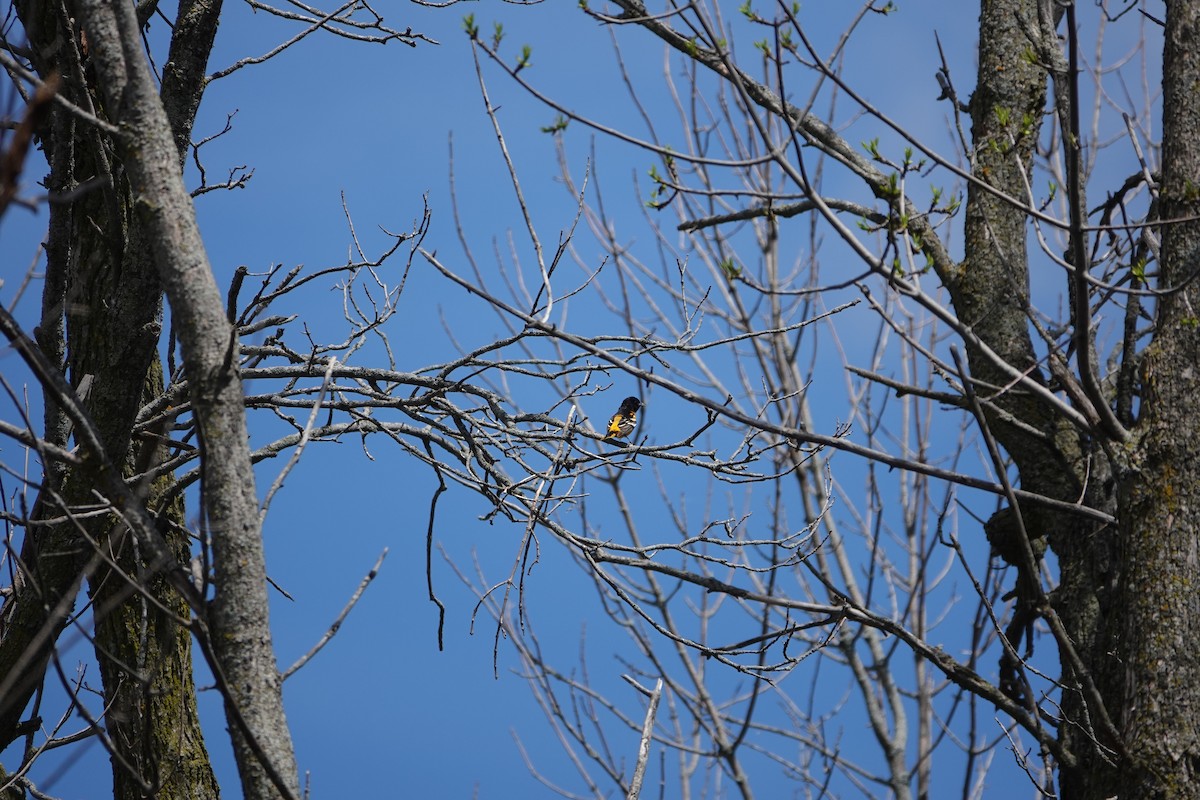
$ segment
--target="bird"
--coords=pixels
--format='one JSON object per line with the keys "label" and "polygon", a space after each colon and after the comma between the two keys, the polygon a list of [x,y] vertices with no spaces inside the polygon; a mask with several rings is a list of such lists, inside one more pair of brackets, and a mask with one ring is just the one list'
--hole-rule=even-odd
{"label": "bird", "polygon": [[636,425],[638,412],[642,404],[638,398],[630,396],[621,401],[618,411],[610,418],[604,440],[627,438],[633,431]]}

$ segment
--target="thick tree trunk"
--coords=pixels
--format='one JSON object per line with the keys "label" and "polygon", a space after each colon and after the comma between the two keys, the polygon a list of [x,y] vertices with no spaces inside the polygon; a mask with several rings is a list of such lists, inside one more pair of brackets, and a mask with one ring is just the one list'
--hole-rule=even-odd
{"label": "thick tree trunk", "polygon": [[299,782],[270,632],[261,523],[248,442],[242,386],[238,369],[238,338],[227,319],[223,299],[212,274],[189,195],[184,189],[174,133],[145,58],[133,6],[120,0],[81,0],[79,12],[88,33],[98,82],[122,129],[117,145],[136,200],[137,218],[169,300],[189,382],[189,393],[202,451],[203,511],[212,542],[216,588],[206,621],[211,627],[210,645],[226,700],[227,715],[244,794],[247,798],[299,797]]}
{"label": "thick tree trunk", "polygon": [[[115,751],[112,759],[115,798],[214,798],[219,794],[202,736],[196,706],[190,631],[183,623],[191,613],[183,597],[153,567],[123,525],[97,520],[29,530],[21,553],[26,569],[4,609],[5,623],[0,644],[0,741],[10,741],[32,691],[37,687],[83,578],[91,580],[96,624],[96,650],[104,683],[107,731]],[[85,403],[108,456],[114,464],[133,464],[135,447],[131,447],[134,418],[147,392],[162,392],[160,355],[162,288],[157,267],[134,210],[134,196],[125,172],[111,161],[115,144],[105,135],[56,106],[46,129],[39,132],[52,169],[46,184],[54,191],[78,194],[73,202],[52,204],[42,319],[35,335],[49,363],[67,368],[73,386],[87,388]],[[62,75],[64,96],[103,119],[117,119],[95,86],[95,73],[85,72],[80,29],[53,4],[21,3],[18,9],[41,76]],[[172,59],[165,69],[179,160],[183,157],[202,90],[204,72],[221,3],[210,0],[184,1],[174,32]],[[68,506],[94,503],[97,478],[93,462],[69,471],[49,467],[36,515],[61,516],[56,496]],[[181,499],[161,510],[162,532],[178,564],[188,562],[189,548]],[[65,446],[69,428],[55,403],[46,403],[46,440]],[[166,477],[148,488],[147,502],[153,509],[170,482]],[[94,543],[110,555],[115,569],[94,557]],[[80,184],[99,177],[102,181],[90,191],[78,192]]]}
{"label": "thick tree trunk", "polygon": [[[1105,717],[1114,698],[1098,689],[1090,692],[1086,685],[1113,664],[1112,654],[1098,628],[1112,605],[1116,569],[1114,529],[1075,516],[1034,507],[1019,509],[1024,531],[1040,553],[1043,541],[1056,553],[1060,579],[1046,608],[1012,538],[1021,535],[1011,510],[1007,508],[987,524],[989,539],[1018,570],[1013,624],[1008,629],[1011,644],[1022,651],[1032,635],[1032,620],[1047,613],[1057,614],[1074,654],[1060,650],[1064,686],[1059,738],[1067,757],[1058,766],[1062,796],[1092,797],[1111,788],[1116,777],[1112,736]],[[978,84],[971,101],[974,176],[1013,198],[1026,197],[1047,102],[1047,64],[1066,67],[1055,32],[1063,12],[1052,8],[1055,18],[1040,18],[1038,0],[985,0],[981,3]],[[965,256],[957,274],[943,275],[959,318],[1010,366],[1026,372],[1044,386],[1048,379],[1030,337],[1029,264],[1026,247],[1029,219],[1027,209],[972,184],[966,205]],[[1105,451],[1097,446],[1098,436],[1086,435],[1043,401],[1013,385],[1012,379],[985,354],[968,347],[972,378],[982,383],[975,390],[995,403],[988,424],[1017,466],[1022,489],[1114,513],[1115,504]],[[1056,103],[1065,103],[1071,77],[1063,68],[1055,82]],[[1002,676],[1002,686],[1015,696],[1024,692],[1015,667],[1012,675]],[[1066,358],[1051,357],[1052,367],[1062,365],[1057,377],[1066,373]],[[1083,331],[1087,339],[1087,321],[1075,319]],[[1063,284],[1073,290],[1067,274]]]}
{"label": "thick tree trunk", "polygon": [[[1063,798],[1192,798],[1200,775],[1200,661],[1194,647],[1200,635],[1200,561],[1196,535],[1200,517],[1200,392],[1196,392],[1200,355],[1200,285],[1191,280],[1200,264],[1200,225],[1193,222],[1162,227],[1162,286],[1183,288],[1160,297],[1155,340],[1144,356],[1141,421],[1131,442],[1113,443],[1128,465],[1118,466],[1119,490],[1114,493],[1105,451],[1088,442],[1101,441],[1099,427],[1086,439],[1032,399],[1007,391],[996,404],[1026,429],[997,414],[991,421],[996,434],[1016,462],[1024,489],[1117,513],[1120,531],[1033,509],[1021,509],[1031,536],[1046,536],[1059,561],[1060,582],[1051,599],[1081,660],[1077,670],[1063,657],[1060,793]],[[982,4],[979,85],[972,102],[975,143],[974,174],[1013,197],[1023,197],[1032,144],[1044,101],[1044,71],[1025,54],[1030,31],[1037,31],[1036,3],[1031,0],[987,0]],[[966,260],[948,283],[960,318],[1013,367],[1035,369],[1026,308],[1028,270],[1024,245],[1028,220],[1023,210],[973,188],[967,201]],[[1200,214],[1196,184],[1200,171],[1200,58],[1193,44],[1200,35],[1200,3],[1168,3],[1164,80],[1164,152],[1161,205],[1164,220]],[[972,376],[994,386],[1009,382],[978,352],[971,354]],[[1103,703],[1097,705],[1084,686],[1093,679]],[[1072,77],[1063,71],[1055,88],[1061,93]],[[1114,719],[1115,731],[1101,724],[1101,710]]]}
{"label": "thick tree trunk", "polygon": [[[1143,357],[1142,423],[1122,513],[1124,572],[1121,623],[1113,632],[1113,646],[1120,660],[1125,695],[1119,722],[1130,754],[1130,765],[1121,771],[1120,797],[1195,798],[1200,782],[1200,654],[1196,649],[1200,638],[1200,448],[1200,283],[1194,279],[1200,264],[1200,223],[1192,221],[1162,225],[1161,286],[1182,289],[1159,297],[1154,341]],[[1163,220],[1196,217],[1200,210],[1200,83],[1200,4],[1194,0],[1168,0],[1163,75],[1163,158],[1160,194]]]}
{"label": "thick tree trunk", "polygon": [[[1046,70],[1021,47],[1026,31],[1038,28],[1038,0],[984,0],[981,6],[978,84],[970,103],[974,146],[972,169],[974,177],[1010,197],[1025,197],[1047,100]],[[965,257],[953,274],[943,275],[959,319],[1010,367],[1025,372],[1043,386],[1047,383],[1030,335],[1030,282],[1026,240],[1028,217],[1025,209],[973,182],[968,190],[965,227]],[[994,401],[996,412],[989,415],[989,426],[1017,463],[1024,488],[1060,499],[1077,498],[1081,485],[1075,472],[1079,460],[1077,435],[1040,399],[1014,385],[1010,373],[978,349],[967,346],[972,378],[980,383],[977,393]],[[1053,528],[1034,508],[1022,509],[1031,536],[1045,536]]]}
{"label": "thick tree trunk", "polygon": [[[147,795],[147,786],[154,797],[196,800],[219,797],[219,789],[208,758],[199,722],[194,683],[191,634],[186,624],[191,612],[186,600],[154,565],[123,525],[101,538],[112,565],[101,568],[91,577],[91,595],[96,634],[96,651],[105,690],[107,732],[119,753],[112,758],[115,800],[139,800]],[[169,496],[174,480],[164,475],[145,488],[145,501],[160,523],[160,529],[177,563],[186,563],[191,556],[182,495]],[[146,438],[134,449],[138,472],[165,458],[165,449],[153,438]],[[159,396],[163,390],[161,361],[155,360],[146,383],[147,400]]]}

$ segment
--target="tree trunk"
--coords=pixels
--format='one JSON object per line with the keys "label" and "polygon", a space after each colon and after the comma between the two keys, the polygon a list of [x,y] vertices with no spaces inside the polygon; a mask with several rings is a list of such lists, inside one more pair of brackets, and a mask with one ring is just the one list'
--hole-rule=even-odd
{"label": "tree trunk", "polygon": [[[1102,689],[1114,658],[1099,628],[1113,606],[1117,564],[1114,529],[1070,514],[1022,505],[1018,527],[1011,509],[1005,509],[986,525],[990,542],[1017,568],[1013,622],[1007,630],[1010,642],[1022,655],[1031,642],[1033,620],[1047,613],[1057,614],[1074,654],[1060,647],[1063,684],[1059,738],[1066,756],[1057,767],[1063,797],[1106,796],[1116,778],[1114,753],[1118,748],[1107,720],[1115,698]],[[1055,77],[1056,106],[1068,110],[1070,80],[1056,32],[1064,12],[1055,8],[1053,18],[1040,17],[1038,0],[984,0],[981,5],[978,82],[971,102],[974,176],[1013,198],[1026,198],[1047,101],[1047,63],[1060,71]],[[1029,221],[1027,209],[973,184],[968,192],[964,259],[957,274],[945,276],[958,318],[1007,363],[1046,387],[1048,377],[1040,364],[1030,336],[1029,265],[1026,244]],[[990,428],[1016,464],[1022,489],[1115,514],[1116,504],[1106,451],[1098,446],[1099,436],[1088,435],[1032,394],[1014,386],[1011,377],[978,349],[968,347],[972,379],[982,382],[975,390],[994,401],[995,410],[987,416]],[[1059,584],[1045,599],[1010,538],[1028,536],[1036,555],[1048,544],[1058,558]],[[1007,677],[1002,663],[1002,688],[1019,696],[1023,691],[1018,667]],[[1066,374],[1066,355],[1053,351],[1048,365],[1060,381]],[[1087,341],[1085,357],[1090,357],[1090,321],[1076,317],[1071,320]],[[1069,142],[1063,145],[1066,159],[1078,157]],[[1074,291],[1071,274],[1064,274],[1069,293]]]}
{"label": "tree trunk", "polygon": [[[8,683],[0,708],[0,742],[11,742],[26,703],[45,673],[49,657],[84,577],[90,578],[96,628],[96,651],[104,684],[107,731],[115,751],[112,756],[115,797],[214,798],[219,794],[197,717],[190,630],[183,624],[191,613],[183,597],[149,566],[125,528],[112,519],[30,529],[21,552],[27,570],[7,604],[0,648],[0,683]],[[161,393],[163,382],[159,353],[162,287],[155,262],[143,235],[126,172],[110,160],[116,148],[107,136],[56,106],[46,129],[39,132],[51,169],[46,185],[53,191],[78,194],[72,202],[52,204],[43,315],[35,336],[49,362],[68,369],[71,384],[86,389],[85,404],[112,463],[132,465],[134,419],[147,391]],[[104,120],[120,117],[108,108],[82,53],[82,30],[53,4],[21,3],[18,8],[41,77],[63,76],[63,95]],[[176,58],[165,68],[175,95],[173,123],[181,161],[199,100],[219,3],[184,2],[174,33],[187,44],[171,48]],[[66,506],[94,503],[97,480],[93,463],[68,471],[49,469],[36,514],[47,518],[61,515],[57,494]],[[179,564],[189,561],[189,547],[181,498],[161,510],[162,531]],[[46,439],[65,445],[70,427],[53,402],[46,403]],[[152,508],[170,484],[167,477],[150,486],[146,499]],[[116,562],[112,569],[94,557],[94,543]],[[78,192],[81,184],[100,177],[97,187]]]}
{"label": "tree trunk", "polygon": [[135,196],[137,218],[171,306],[173,323],[181,345],[193,416],[201,448],[203,514],[212,545],[216,591],[204,620],[211,629],[200,642],[212,656],[222,691],[244,795],[249,798],[299,797],[299,782],[271,637],[259,508],[248,442],[236,331],[231,327],[200,236],[192,203],[183,185],[174,133],[147,63],[133,6],[120,0],[81,0],[79,12],[90,35],[92,60],[107,103],[118,111],[122,133],[116,144]]}
{"label": "tree trunk", "polygon": [[[1200,394],[1197,381],[1200,365],[1200,284],[1194,278],[1200,263],[1200,222],[1165,223],[1161,228],[1161,286],[1182,289],[1159,297],[1154,341],[1145,354],[1143,366],[1142,421],[1121,515],[1124,568],[1121,621],[1111,635],[1122,669],[1123,703],[1119,722],[1131,757],[1129,767],[1121,771],[1120,797],[1195,798],[1200,779],[1200,657],[1196,651],[1200,635],[1200,558],[1196,536],[1200,527]],[[1195,46],[1200,34],[1200,4],[1194,0],[1167,0],[1163,78],[1163,158],[1160,194],[1163,220],[1196,217],[1200,212],[1200,53]]]}
{"label": "tree trunk", "polygon": [[[207,754],[198,718],[194,681],[191,634],[185,623],[192,612],[186,600],[153,564],[124,526],[118,526],[102,539],[112,564],[95,572],[90,583],[96,634],[96,653],[104,685],[107,733],[119,752],[112,757],[115,800],[139,800],[149,793],[158,798],[187,798],[194,800],[219,797],[219,790]],[[147,487],[145,498],[177,563],[186,563],[191,556],[182,495],[169,495],[174,480],[164,475]],[[166,450],[150,436],[142,441],[135,460],[140,463],[135,473],[165,458]],[[156,359],[146,382],[147,400],[161,395],[163,388],[161,362]]]}

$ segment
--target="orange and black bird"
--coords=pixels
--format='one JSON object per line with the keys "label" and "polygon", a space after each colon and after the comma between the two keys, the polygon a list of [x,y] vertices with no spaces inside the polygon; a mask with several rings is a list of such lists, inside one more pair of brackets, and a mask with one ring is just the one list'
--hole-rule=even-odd
{"label": "orange and black bird", "polygon": [[617,412],[609,421],[604,440],[627,438],[633,431],[637,422],[637,414],[641,406],[640,399],[631,396],[624,399]]}

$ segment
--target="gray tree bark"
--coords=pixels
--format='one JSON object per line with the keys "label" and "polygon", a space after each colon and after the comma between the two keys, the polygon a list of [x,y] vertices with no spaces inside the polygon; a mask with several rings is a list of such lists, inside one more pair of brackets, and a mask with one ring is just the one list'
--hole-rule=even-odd
{"label": "gray tree bark", "polygon": [[299,796],[299,785],[291,739],[283,708],[280,678],[272,648],[259,508],[250,457],[238,363],[237,335],[227,320],[223,299],[215,283],[179,166],[179,150],[144,55],[133,5],[116,0],[84,0],[79,7],[89,39],[99,83],[121,129],[117,146],[134,192],[136,212],[168,299],[182,352],[202,447],[203,513],[212,540],[216,591],[207,614],[216,669],[225,690],[227,714],[245,797]]}
{"label": "gray tree bark", "polygon": [[[100,185],[52,208],[46,289],[37,342],[53,368],[67,366],[76,388],[88,387],[86,407],[102,457],[70,470],[49,469],[44,498],[50,516],[62,505],[93,500],[105,469],[153,457],[158,448],[152,440],[136,448],[130,434],[145,391],[161,392],[161,298],[166,291],[182,351],[202,448],[204,519],[212,539],[216,589],[210,608],[189,607],[180,579],[190,551],[179,502],[165,500],[170,484],[159,480],[136,499],[158,513],[166,543],[145,547],[145,515],[135,538],[110,521],[35,529],[26,538],[22,556],[28,570],[5,605],[0,650],[0,740],[6,743],[20,733],[20,714],[41,679],[82,579],[89,578],[96,607],[97,650],[105,683],[116,797],[215,797],[218,793],[196,717],[188,615],[195,610],[202,644],[223,689],[245,797],[299,796],[298,781],[271,642],[258,505],[250,463],[234,336],[208,263],[181,174],[220,12],[220,0],[185,0],[180,5],[160,94],[147,65],[133,4],[92,0],[66,12],[53,4],[23,3],[18,7],[40,76],[64,75],[68,99],[120,131],[114,137],[58,108],[42,137],[51,163],[50,188],[66,193],[98,175]],[[65,446],[70,426],[62,407],[47,406],[47,440]],[[117,568],[108,568],[92,554],[98,543]],[[132,586],[126,575],[150,575],[144,585]]]}
{"label": "gray tree bark", "polygon": [[[170,485],[165,477],[137,494],[136,502],[159,514],[161,538],[152,546],[142,543],[114,518],[32,526],[26,533],[14,594],[5,603],[0,634],[0,742],[9,743],[19,732],[20,715],[46,673],[48,661],[83,580],[90,581],[96,629],[96,649],[105,691],[106,725],[112,750],[114,797],[211,798],[219,795],[197,716],[187,602],[163,571],[188,560],[189,543],[181,502],[157,503]],[[148,389],[161,391],[162,371],[157,349],[161,334],[161,284],[154,261],[144,246],[127,176],[111,162],[113,144],[105,132],[55,105],[39,135],[50,165],[47,187],[72,201],[51,204],[42,318],[34,334],[50,371],[67,370],[75,387],[86,395],[85,406],[99,449],[84,445],[84,464],[68,469],[50,460],[33,517],[54,518],[76,504],[94,504],[97,491],[109,495],[113,476],[105,474],[159,450],[152,442],[133,443],[134,419]],[[95,90],[94,75],[86,71],[81,32],[61,4],[21,3],[17,6],[39,76],[56,81],[63,97],[102,120],[110,118],[110,109]],[[72,428],[55,388],[46,384],[45,440],[65,448]],[[187,141],[193,117],[180,114],[172,121]],[[119,568],[110,570],[95,553],[104,550]],[[151,575],[144,585],[132,586],[128,576]],[[204,63],[186,65],[203,77]]]}
{"label": "gray tree bark", "polygon": [[1200,3],[1190,0],[1168,0],[1163,67],[1163,137],[1161,195],[1161,285],[1179,289],[1159,297],[1155,336],[1143,359],[1142,415],[1122,497],[1121,541],[1124,566],[1119,615],[1110,636],[1118,664],[1113,693],[1129,758],[1120,771],[1120,797],[1193,798],[1200,783],[1200,605],[1200,554],[1200,391],[1196,391],[1200,356],[1200,284],[1195,279],[1200,260],[1200,174],[1200,53]]}

